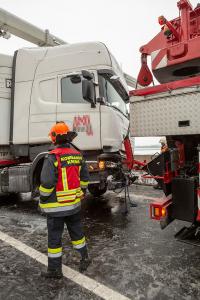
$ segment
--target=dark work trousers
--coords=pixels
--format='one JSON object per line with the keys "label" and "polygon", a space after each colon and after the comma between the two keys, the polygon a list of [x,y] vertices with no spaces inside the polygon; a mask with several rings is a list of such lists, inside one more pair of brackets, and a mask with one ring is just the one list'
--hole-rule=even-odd
{"label": "dark work trousers", "polygon": [[62,217],[55,217],[47,216],[48,239],[48,270],[62,270],[62,235],[64,228],[64,224],[66,224],[72,243],[73,247],[78,251],[83,259],[88,257],[87,249],[85,239],[83,232],[81,221],[81,216],[80,212],[73,215]]}

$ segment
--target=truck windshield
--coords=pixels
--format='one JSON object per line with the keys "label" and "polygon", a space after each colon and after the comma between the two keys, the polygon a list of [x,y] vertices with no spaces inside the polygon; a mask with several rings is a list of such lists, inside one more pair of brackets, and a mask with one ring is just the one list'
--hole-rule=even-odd
{"label": "truck windshield", "polygon": [[102,85],[103,91],[103,95],[105,98],[108,104],[113,107],[121,111],[124,115],[128,116],[128,112],[126,104],[123,99],[112,84],[111,83],[110,81],[102,76],[100,76],[101,78]]}
{"label": "truck windshield", "polygon": [[61,79],[61,101],[64,103],[85,103],[86,105],[86,101],[83,99],[82,94],[82,87],[81,78],[80,76],[80,80],[74,80],[74,78],[76,79],[74,75],[66,77],[65,77]]}

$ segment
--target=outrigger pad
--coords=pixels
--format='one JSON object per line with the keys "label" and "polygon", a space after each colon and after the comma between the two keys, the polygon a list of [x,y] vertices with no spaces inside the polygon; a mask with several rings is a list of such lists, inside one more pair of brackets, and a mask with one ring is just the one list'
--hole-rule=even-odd
{"label": "outrigger pad", "polygon": [[196,225],[192,225],[189,227],[184,226],[180,231],[176,233],[174,237],[179,241],[185,243],[200,247],[200,227]]}

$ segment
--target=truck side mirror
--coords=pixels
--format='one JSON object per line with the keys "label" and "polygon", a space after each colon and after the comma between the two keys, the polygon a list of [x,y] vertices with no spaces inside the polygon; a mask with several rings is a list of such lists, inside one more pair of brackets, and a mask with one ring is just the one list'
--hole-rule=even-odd
{"label": "truck side mirror", "polygon": [[83,99],[84,99],[90,103],[91,103],[91,107],[96,107],[95,94],[95,86],[93,80],[93,76],[90,72],[83,70],[82,73],[83,78],[82,83],[82,91]]}
{"label": "truck side mirror", "polygon": [[82,74],[83,78],[87,79],[88,80],[93,80],[93,74],[90,72],[86,70],[82,70]]}

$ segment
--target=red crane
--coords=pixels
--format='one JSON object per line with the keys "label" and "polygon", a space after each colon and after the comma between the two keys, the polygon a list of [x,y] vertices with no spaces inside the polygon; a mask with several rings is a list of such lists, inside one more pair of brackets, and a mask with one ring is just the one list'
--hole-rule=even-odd
{"label": "red crane", "polygon": [[179,11],[179,17],[169,21],[163,16],[158,17],[158,21],[161,26],[161,31],[148,43],[140,48],[142,65],[137,80],[140,85],[147,86],[151,84],[153,80],[153,76],[147,64],[147,56],[151,55],[151,67],[153,74],[160,83],[164,83],[184,79],[195,76],[200,75],[200,3],[194,9],[188,0],[180,0],[177,4]]}

